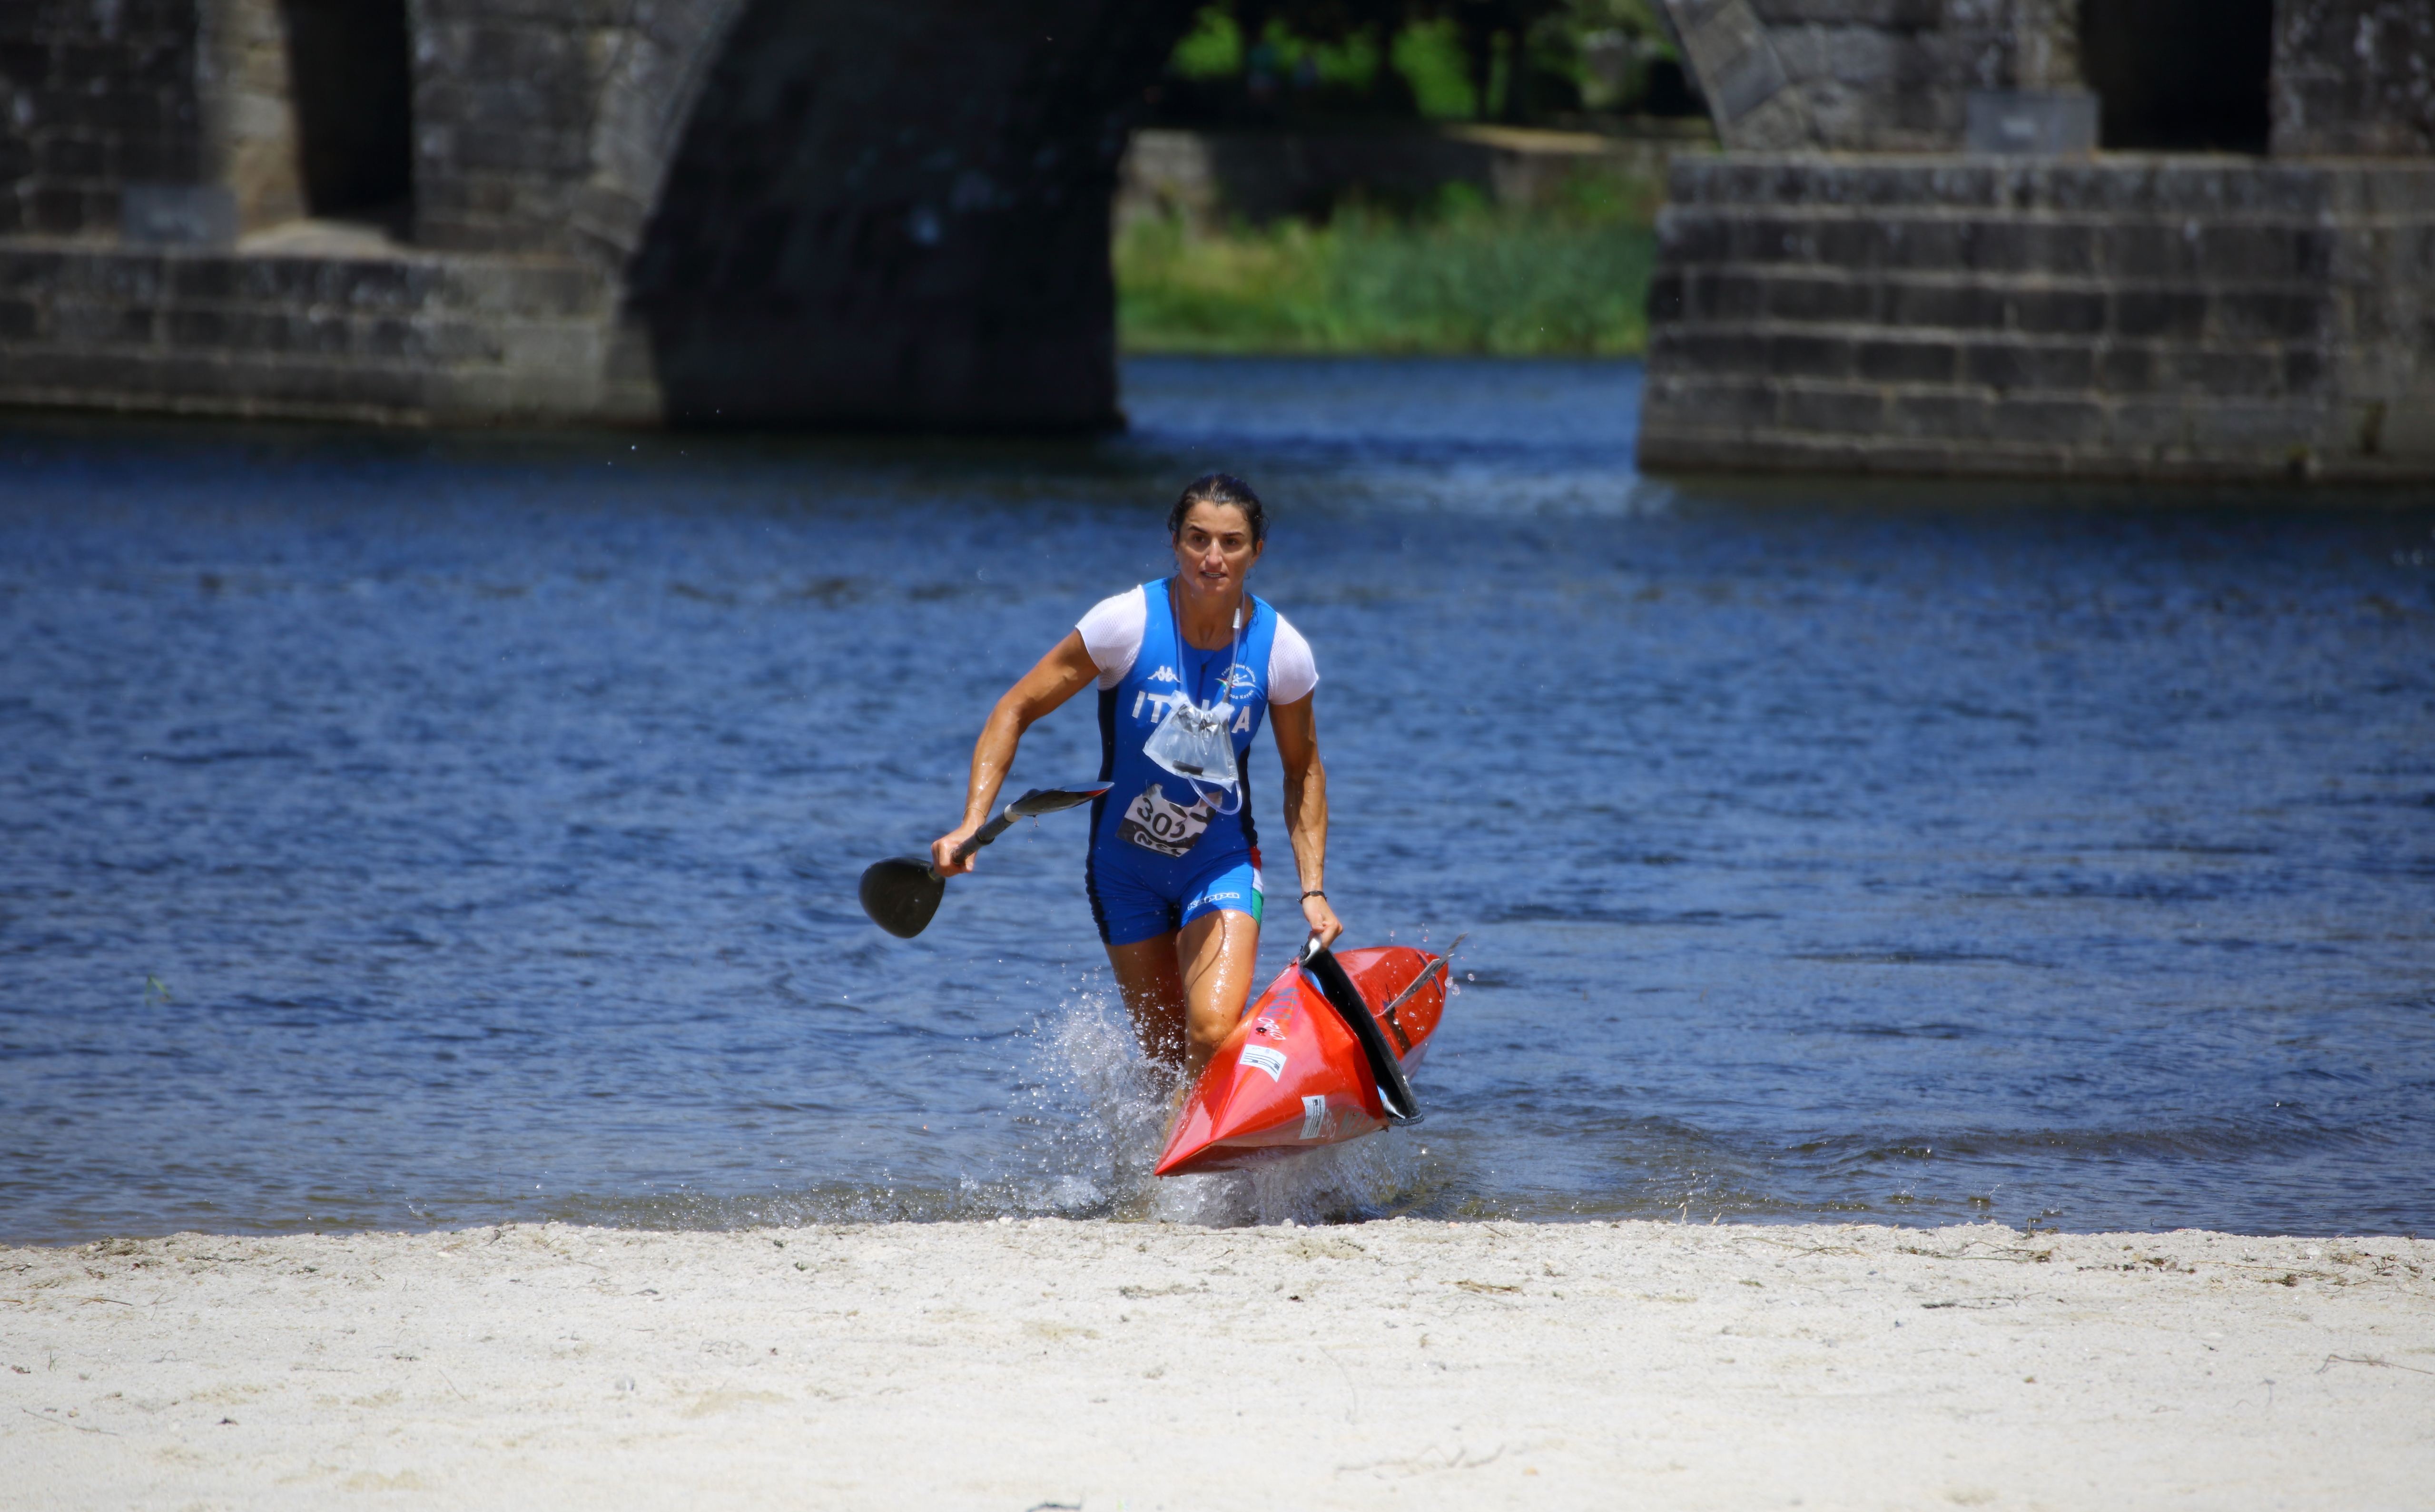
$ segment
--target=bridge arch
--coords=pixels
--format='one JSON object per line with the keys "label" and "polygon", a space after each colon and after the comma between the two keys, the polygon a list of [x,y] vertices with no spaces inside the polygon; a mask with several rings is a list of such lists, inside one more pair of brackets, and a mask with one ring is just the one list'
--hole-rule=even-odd
{"label": "bridge arch", "polygon": [[1131,112],[1192,13],[1184,0],[675,0],[653,36],[632,38],[599,96],[580,229],[605,253],[623,256],[625,329],[646,346],[665,418],[684,424],[759,425],[777,423],[1087,429],[1116,423],[1113,282],[1108,260],[1108,204]]}

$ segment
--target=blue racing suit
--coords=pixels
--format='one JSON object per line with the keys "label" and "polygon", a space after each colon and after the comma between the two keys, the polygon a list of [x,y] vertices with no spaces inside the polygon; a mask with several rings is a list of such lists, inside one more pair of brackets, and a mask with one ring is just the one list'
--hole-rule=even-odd
{"label": "blue racing suit", "polygon": [[[1127,945],[1176,931],[1196,918],[1223,908],[1261,919],[1260,858],[1248,790],[1248,752],[1267,713],[1270,654],[1279,616],[1269,604],[1247,594],[1250,618],[1230,647],[1203,652],[1182,640],[1171,604],[1168,579],[1145,585],[1146,617],[1140,649],[1117,686],[1100,691],[1098,714],[1104,753],[1099,777],[1114,785],[1094,804],[1085,885],[1103,942]],[[1157,765],[1143,751],[1146,743],[1180,696],[1207,708],[1222,696],[1234,713],[1230,730],[1240,781],[1231,794],[1200,788]]]}

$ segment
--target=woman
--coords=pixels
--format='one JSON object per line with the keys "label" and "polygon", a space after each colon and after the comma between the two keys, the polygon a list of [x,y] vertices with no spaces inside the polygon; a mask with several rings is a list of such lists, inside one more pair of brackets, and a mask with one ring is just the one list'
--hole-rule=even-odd
{"label": "woman", "polygon": [[1115,785],[1094,805],[1085,885],[1117,983],[1146,1053],[1193,1081],[1239,1020],[1252,985],[1263,902],[1259,850],[1244,777],[1249,747],[1264,717],[1271,721],[1284,768],[1284,816],[1298,869],[1301,909],[1313,936],[1328,944],[1343,932],[1322,891],[1327,807],[1311,700],[1318,678],[1306,642],[1269,605],[1246,593],[1245,576],[1263,553],[1268,521],[1250,486],[1220,472],[1187,486],[1168,517],[1176,575],[1104,600],[997,701],[975,747],[963,824],[933,843],[932,861],[942,877],[974,869],[952,852],[988,819],[1025,730],[1092,683],[1098,685],[1104,780]]}

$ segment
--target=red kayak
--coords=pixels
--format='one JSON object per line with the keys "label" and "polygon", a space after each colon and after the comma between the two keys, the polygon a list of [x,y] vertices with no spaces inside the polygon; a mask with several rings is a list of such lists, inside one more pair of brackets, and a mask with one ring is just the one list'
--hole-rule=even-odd
{"label": "red kayak", "polygon": [[1276,979],[1212,1057],[1175,1125],[1154,1170],[1161,1177],[1244,1167],[1296,1150],[1347,1141],[1419,1117],[1406,1076],[1420,1061],[1443,1011],[1444,958],[1407,946],[1308,953]]}

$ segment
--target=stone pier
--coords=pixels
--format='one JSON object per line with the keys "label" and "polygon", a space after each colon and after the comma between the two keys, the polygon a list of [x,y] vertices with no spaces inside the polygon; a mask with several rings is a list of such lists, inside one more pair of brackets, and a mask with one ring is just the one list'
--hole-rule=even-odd
{"label": "stone pier", "polygon": [[1651,339],[1640,445],[1646,466],[2188,479],[2425,481],[2435,470],[2435,0],[2176,0],[2077,8],[2050,0],[1664,0],[1729,152],[1674,164],[1649,305]]}
{"label": "stone pier", "polygon": [[0,403],[35,406],[402,423],[603,421],[656,421],[660,412],[645,352],[628,336],[625,367],[633,377],[620,391],[613,350],[621,334],[614,282],[602,268],[579,260],[453,253],[396,245],[374,233],[308,228],[239,249],[98,247],[62,238],[0,239]]}
{"label": "stone pier", "polygon": [[2120,155],[2076,163],[1982,157],[1747,154],[1675,164],[1650,305],[1651,343],[1640,449],[1646,466],[2209,479],[2283,477],[2379,480],[2435,476],[2435,162],[2268,162]]}

